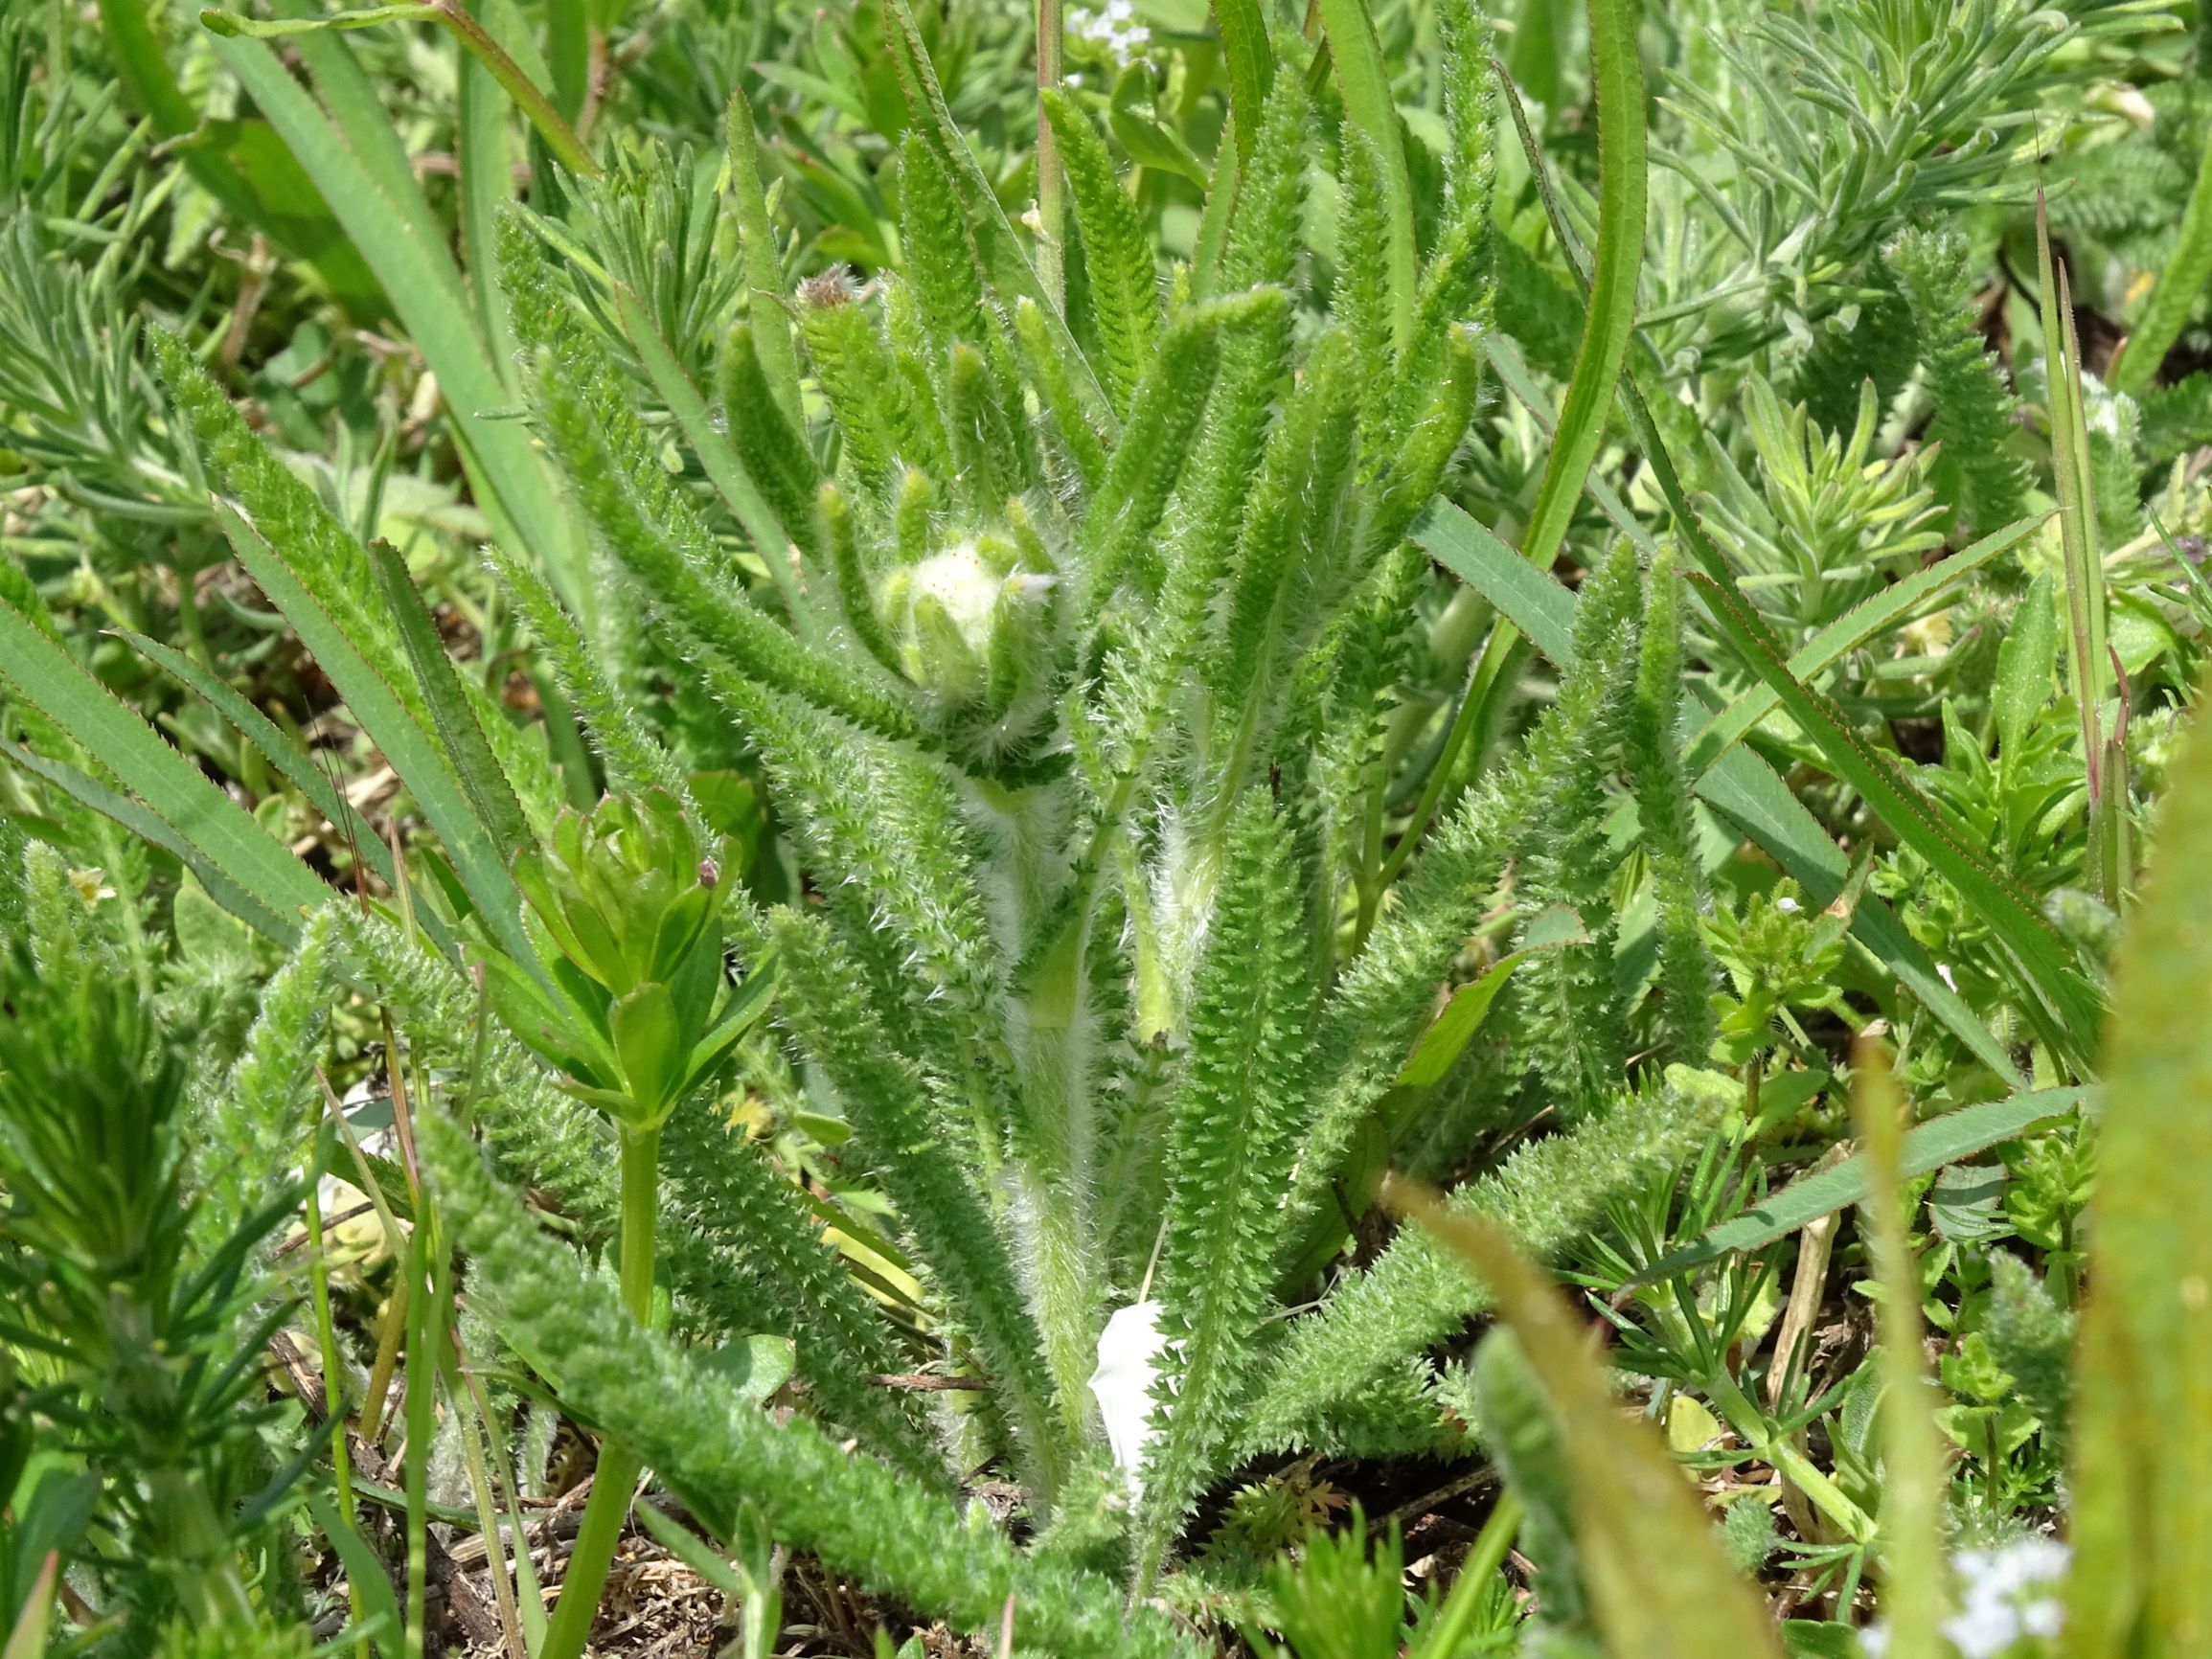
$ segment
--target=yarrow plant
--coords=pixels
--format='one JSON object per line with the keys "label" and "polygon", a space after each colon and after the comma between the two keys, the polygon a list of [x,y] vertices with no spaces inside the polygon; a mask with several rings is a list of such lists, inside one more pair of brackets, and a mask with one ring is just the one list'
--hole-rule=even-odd
{"label": "yarrow plant", "polygon": [[[2196,105],[2175,94],[2155,166],[2133,88],[2195,61],[2150,0],[1744,12],[1524,6],[1497,35],[1469,2],[1083,10],[865,1],[830,11],[428,5],[166,28],[131,0],[100,0],[98,52],[4,28],[0,376],[12,492],[0,582],[0,945],[1,1273],[24,1307],[0,1320],[0,1605],[10,1643],[201,1653],[432,1652],[442,1618],[531,1659],[577,1659],[661,1551],[730,1600],[748,1659],[787,1647],[787,1598],[822,1645],[1151,1658],[1236,1646],[1292,1659],[1464,1659],[1472,1652],[2183,1655],[2212,1624],[2205,1599],[2201,1002],[2206,765],[2176,738],[2212,622],[2186,378],[2212,231]],[[2182,220],[2154,301],[2116,363],[2091,319],[2136,308],[2156,212]],[[2144,174],[2107,213],[2019,184],[2046,148],[2054,182]],[[100,345],[89,369],[57,349],[54,316]],[[248,252],[194,288],[201,246]]]}

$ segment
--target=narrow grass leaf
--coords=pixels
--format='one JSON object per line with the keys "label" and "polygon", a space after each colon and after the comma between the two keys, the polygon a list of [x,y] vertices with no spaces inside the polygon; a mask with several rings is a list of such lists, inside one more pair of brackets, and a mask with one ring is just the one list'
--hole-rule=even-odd
{"label": "narrow grass leaf", "polygon": [[171,854],[194,874],[211,896],[226,909],[265,935],[289,947],[297,939],[296,927],[228,877],[220,866],[141,803],[116,791],[71,765],[46,759],[28,749],[0,739],[0,755],[57,787],[82,806],[104,816],[128,832]]}
{"label": "narrow grass leaf", "polygon": [[1603,438],[1633,328],[1646,219],[1647,162],[1643,78],[1636,37],[1635,9],[1630,0],[1591,0],[1590,18],[1592,78],[1599,131],[1599,228],[1585,330],[1539,489],[1521,545],[1528,561],[1548,571],[1559,548]]}
{"label": "narrow grass leaf", "polygon": [[2072,1478],[2074,1559],[2065,1636],[2069,1659],[2121,1659],[2121,1655],[2201,1653],[2212,1648],[2212,1050],[2202,1010],[2212,968],[2212,749],[2200,714],[2173,773],[2146,890],[2118,953],[2096,1187],[2088,1219],[2089,1286],[2076,1361]]}
{"label": "narrow grass leaf", "polygon": [[[1869,1166],[1862,1154],[1799,1178],[1750,1210],[1707,1231],[1699,1239],[1666,1256],[1640,1274],[1637,1283],[1655,1283],[1732,1252],[1756,1250],[1794,1233],[1821,1217],[1866,1199],[1871,1193]],[[2072,1086],[2028,1092],[1968,1106],[1919,1125],[1904,1135],[1897,1166],[1899,1178],[1907,1180],[1973,1155],[2072,1112],[2095,1098],[2089,1087]]]}
{"label": "narrow grass leaf", "polygon": [[200,770],[103,686],[12,605],[0,602],[0,675],[108,769],[118,782],[224,879],[219,891],[250,898],[254,908],[244,918],[264,928],[273,918],[279,936],[290,940],[302,910],[314,908],[330,897],[330,889]]}
{"label": "narrow grass leaf", "polygon": [[[1880,590],[1816,633],[1789,657],[1788,668],[1795,678],[1808,682],[1859,648],[1957,590],[1970,576],[2019,543],[2049,519],[2046,512],[2016,521],[1929,566]],[[1692,740],[1684,758],[1685,768],[1695,777],[1709,768],[1721,752],[1748,734],[1779,705],[1779,694],[1769,686],[1763,685],[1741,694],[1713,716]]]}
{"label": "narrow grass leaf", "polygon": [[103,0],[97,10],[111,66],[131,105],[150,118],[164,140],[194,139],[177,150],[193,179],[244,220],[310,262],[353,322],[370,325],[392,308],[374,273],[347,239],[325,199],[267,123],[251,119],[223,124],[231,130],[227,143],[213,142],[200,111],[177,85],[162,42],[155,36],[141,0]]}
{"label": "narrow grass leaf", "polygon": [[790,317],[786,309],[781,262],[761,169],[760,145],[752,109],[741,86],[733,88],[728,108],[725,186],[735,208],[748,295],[748,312],[760,363],[783,415],[798,429],[805,430],[799,375]]}
{"label": "narrow grass leaf", "polygon": [[[573,604],[585,588],[571,534],[526,430],[516,423],[485,418],[513,401],[473,320],[475,313],[442,235],[425,233],[426,206],[419,213],[394,200],[365,156],[379,154],[373,128],[342,134],[262,41],[217,38],[215,51],[279,131],[376,273],[412,338],[422,352],[452,415],[466,455],[488,487],[479,502],[511,524],[521,546],[548,566]],[[378,106],[375,117],[389,134],[391,125]],[[408,177],[416,205],[422,197]]]}
{"label": "narrow grass leaf", "polygon": [[494,837],[479,817],[448,755],[435,737],[421,726],[395,691],[353,646],[254,525],[231,504],[217,500],[217,518],[248,573],[295,629],[366,731],[405,784],[438,836],[491,938],[518,964],[538,973],[537,959],[520,920],[520,898]]}
{"label": "narrow grass leaf", "polygon": [[400,554],[380,538],[368,546],[371,567],[385,597],[445,754],[458,777],[476,818],[505,864],[534,840],[512,784],[501,769],[423,601]]}
{"label": "narrow grass leaf", "polygon": [[1729,639],[1775,693],[1781,705],[1816,744],[1831,769],[1865,800],[1870,809],[1973,907],[1994,933],[2019,983],[2023,1010],[2072,1065],[2087,1074],[2101,1011],[2098,995],[2082,974],[2068,946],[2029,898],[1981,853],[1965,846],[1916,787],[1872,746],[1829,697],[1807,687],[1790,672],[1767,628],[1735,589],[1698,573],[1689,573]]}

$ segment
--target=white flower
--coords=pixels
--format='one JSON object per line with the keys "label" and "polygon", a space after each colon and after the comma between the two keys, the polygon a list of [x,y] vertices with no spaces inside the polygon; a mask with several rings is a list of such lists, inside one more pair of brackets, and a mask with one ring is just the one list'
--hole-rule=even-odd
{"label": "white flower", "polygon": [[[1939,1627],[1961,1659],[1998,1659],[2024,1637],[2055,1638],[2063,1625],[2063,1605],[2055,1596],[2031,1593],[2063,1578],[2069,1559],[2068,1546],[2053,1538],[2034,1534],[1995,1550],[1964,1550],[1950,1561],[1962,1595],[1960,1610]],[[1870,1659],[1882,1659],[1890,1643],[1887,1625],[1876,1624],[1860,1631],[1861,1649]]]}
{"label": "white flower", "polygon": [[2063,1614],[2055,1597],[2030,1595],[2034,1589],[2063,1578],[2070,1555],[2065,1545],[2046,1536],[2028,1536],[1995,1551],[1966,1550],[1952,1558],[1963,1599],[1960,1612],[1941,1627],[1964,1659],[1995,1659],[2026,1634],[2056,1635]]}
{"label": "white flower", "polygon": [[1067,18],[1067,28],[1075,36],[1102,47],[1120,63],[1126,63],[1148,51],[1152,43],[1149,30],[1138,20],[1133,0],[1106,0],[1105,6],[1094,11],[1076,12]]}
{"label": "white flower", "polygon": [[1097,1366],[1089,1385],[1099,1409],[1116,1465],[1128,1475],[1132,1492],[1142,1491],[1137,1474],[1152,1429],[1152,1393],[1158,1358],[1167,1342],[1160,1326],[1162,1304],[1147,1299],[1123,1307],[1112,1314],[1099,1339]]}

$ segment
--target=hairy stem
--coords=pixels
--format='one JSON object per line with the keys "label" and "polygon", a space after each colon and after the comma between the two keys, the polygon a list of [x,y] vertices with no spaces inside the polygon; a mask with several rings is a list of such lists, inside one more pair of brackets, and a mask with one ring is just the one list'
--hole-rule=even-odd
{"label": "hairy stem", "polygon": [[[589,1635],[601,1593],[642,1466],[640,1458],[611,1438],[603,1440],[590,1495],[539,1659],[578,1659]],[[623,1306],[641,1328],[650,1327],[653,1286],[659,1128],[638,1129],[625,1125],[620,1130],[621,1157],[619,1288]]]}

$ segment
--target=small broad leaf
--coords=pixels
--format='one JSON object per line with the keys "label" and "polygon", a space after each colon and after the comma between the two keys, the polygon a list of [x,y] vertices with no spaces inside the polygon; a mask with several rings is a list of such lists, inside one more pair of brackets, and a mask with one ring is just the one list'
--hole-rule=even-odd
{"label": "small broad leaf", "polygon": [[2036,715],[2050,701],[2057,650],[2057,624],[2054,578],[2048,570],[2038,575],[2013,617],[1999,653],[1992,699],[1998,734],[2000,761],[2016,756]]}
{"label": "small broad leaf", "polygon": [[362,1628],[385,1659],[395,1659],[403,1652],[404,1623],[394,1588],[380,1559],[343,1516],[331,1498],[310,1488],[306,1496],[307,1505],[320,1530],[337,1553],[345,1568],[349,1584],[358,1595],[365,1616]]}
{"label": "small broad leaf", "polygon": [[770,1334],[757,1334],[738,1337],[699,1355],[698,1363],[728,1385],[738,1397],[755,1404],[765,1400],[788,1380],[794,1369],[794,1347],[790,1338]]}
{"label": "small broad leaf", "polygon": [[661,982],[645,982],[614,1001],[608,1013],[611,1034],[630,1098],[633,1118],[646,1125],[657,1121],[673,1102],[689,1060],[680,1021],[670,988]]}
{"label": "small broad leaf", "polygon": [[1396,1088],[1425,1088],[1441,1081],[1481,1027],[1499,992],[1530,951],[1524,948],[1499,961],[1475,981],[1459,987],[1419,1043],[1395,1080]]}

